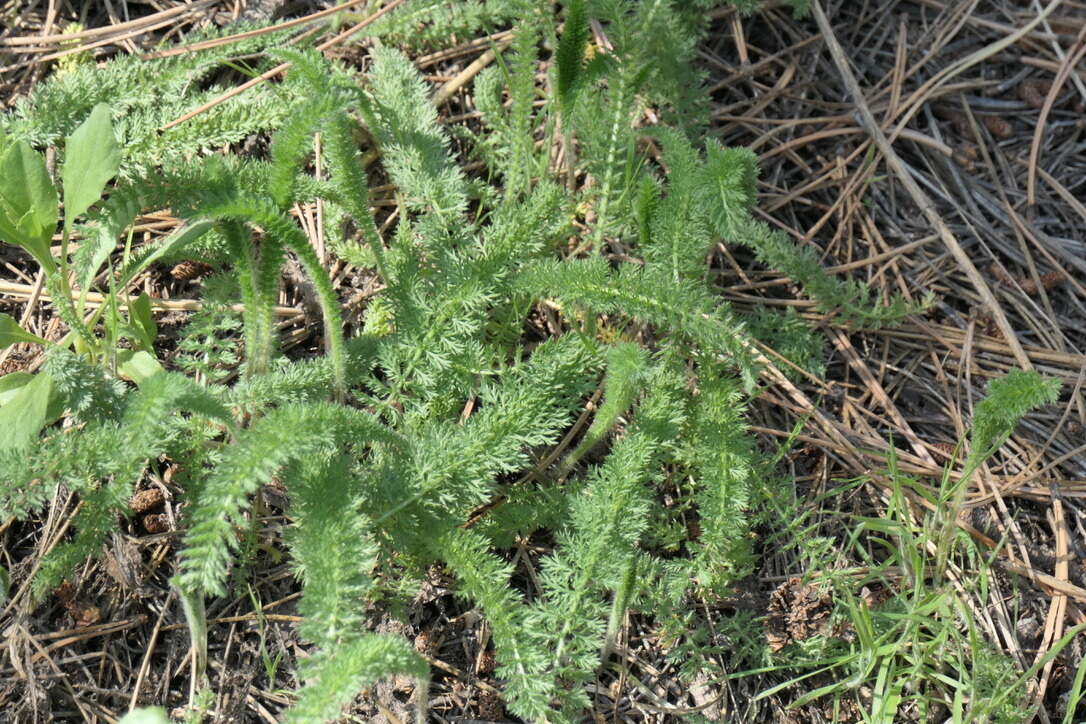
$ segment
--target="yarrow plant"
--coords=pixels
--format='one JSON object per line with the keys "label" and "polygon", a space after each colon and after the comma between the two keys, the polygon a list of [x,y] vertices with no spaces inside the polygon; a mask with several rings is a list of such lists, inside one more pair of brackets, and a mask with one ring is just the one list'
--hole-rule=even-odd
{"label": "yarrow plant", "polygon": [[[757,171],[753,153],[701,139],[706,117],[691,60],[709,2],[570,0],[557,25],[547,2],[465,2],[460,19],[472,28],[516,20],[512,43],[473,83],[482,126],[452,132],[442,124],[419,72],[399,49],[376,44],[361,78],[311,49],[269,49],[248,38],[246,49],[291,66],[280,87],[255,91],[248,117],[231,107],[159,135],[162,115],[200,104],[213,90],[184,93],[225,55],[218,49],[144,64],[124,58],[99,68],[80,66],[42,86],[3,121],[0,236],[28,251],[46,277],[54,309],[71,331],[57,344],[34,336],[0,316],[0,345],[32,342],[49,347],[42,370],[0,380],[0,515],[25,519],[44,507],[61,484],[81,500],[70,537],[50,552],[33,585],[39,600],[87,556],[97,556],[138,483],[168,458],[179,471],[172,481],[184,503],[183,534],[174,579],[193,634],[197,679],[206,660],[206,598],[227,595],[255,493],[276,480],[289,495],[287,546],[302,589],[300,633],[317,648],[297,671],[304,686],[288,721],[332,720],[367,682],[397,672],[417,677],[421,721],[429,666],[403,639],[366,631],[367,602],[408,591],[436,563],[452,574],[458,594],[490,622],[507,709],[531,721],[578,721],[590,703],[585,686],[611,650],[626,611],[641,610],[674,629],[686,619],[692,594],[721,595],[751,569],[750,526],[760,462],[744,423],[744,407],[759,378],[754,331],[775,328],[763,315],[746,320],[713,291],[706,259],[717,240],[748,246],[759,261],[787,273],[823,306],[862,326],[893,322],[914,310],[899,299],[875,300],[864,286],[826,276],[813,256],[751,216]],[[150,298],[126,291],[148,265],[196,249],[228,271],[209,284],[205,308],[182,332],[174,360],[160,356]],[[320,316],[324,354],[291,361],[280,355],[274,313],[285,262],[300,265]],[[360,330],[348,335],[339,290],[291,209],[318,200],[325,206],[325,235],[334,254],[370,271],[380,292],[369,301]],[[396,191],[396,226],[384,236],[375,220],[361,138]],[[538,562],[537,585],[525,592],[507,552],[515,539],[544,534],[553,546]],[[419,0],[372,30],[390,41],[423,18],[439,29],[449,5]],[[184,223],[169,237],[137,247],[130,232],[141,210],[169,207]],[[58,218],[57,192],[36,146],[53,143],[73,129],[62,148],[63,227],[60,251],[51,246]],[[259,131],[272,134],[263,161],[203,152]],[[819,344],[794,316],[781,322],[774,340],[801,357]],[[164,111],[147,102],[149,79],[177,90]],[[535,77],[541,60],[552,60],[543,103]],[[464,153],[483,161],[486,178],[466,175]],[[108,301],[88,315],[87,293],[96,288]],[[593,42],[592,22],[606,32],[606,46]],[[650,105],[662,123],[641,124]]]}

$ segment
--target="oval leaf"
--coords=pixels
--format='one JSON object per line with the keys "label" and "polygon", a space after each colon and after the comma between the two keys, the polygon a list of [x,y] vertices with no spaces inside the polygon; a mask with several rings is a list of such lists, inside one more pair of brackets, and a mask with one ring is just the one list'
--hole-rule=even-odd
{"label": "oval leaf", "polygon": [[[0,376],[0,408],[15,398],[21,389],[35,380],[39,376],[23,371],[17,371]],[[46,412],[44,424],[50,424],[58,419],[63,415],[66,406],[64,397],[54,387],[50,394]]]}
{"label": "oval leaf", "polygon": [[146,350],[152,350],[157,333],[157,327],[153,318],[151,298],[144,292],[139,295],[135,300],[131,301],[128,308],[130,324],[137,335],[136,342]]}
{"label": "oval leaf", "polygon": [[51,260],[49,245],[57,221],[57,193],[46,168],[44,159],[24,141],[20,140],[11,145],[0,158],[0,232],[6,241],[23,247],[44,267],[51,269]]}
{"label": "oval leaf", "polygon": [[47,340],[27,332],[21,328],[16,320],[9,315],[5,314],[0,314],[0,350],[5,349],[13,344],[22,343],[35,343],[45,345],[49,344]]}
{"label": "oval leaf", "polygon": [[143,384],[146,380],[163,371],[162,367],[155,357],[146,351],[121,350],[117,355],[118,366],[118,374],[123,378],[134,382],[138,386]]}
{"label": "oval leaf", "polygon": [[18,390],[30,382],[34,379],[34,375],[24,371],[16,371],[0,376],[0,408],[13,398],[17,394]]}
{"label": "oval leaf", "polygon": [[121,154],[114,135],[110,117],[111,113],[107,104],[97,104],[89,116],[66,141],[66,154],[62,174],[64,192],[65,222],[67,226],[78,216],[99,200],[106,184],[118,172]]}
{"label": "oval leaf", "polygon": [[164,709],[160,707],[149,707],[136,709],[128,713],[121,719],[119,724],[169,724],[169,719]]}
{"label": "oval leaf", "polygon": [[48,416],[53,387],[52,378],[45,374],[38,374],[28,383],[22,386],[9,402],[0,409],[0,449],[15,449],[28,446],[37,436],[48,420]]}

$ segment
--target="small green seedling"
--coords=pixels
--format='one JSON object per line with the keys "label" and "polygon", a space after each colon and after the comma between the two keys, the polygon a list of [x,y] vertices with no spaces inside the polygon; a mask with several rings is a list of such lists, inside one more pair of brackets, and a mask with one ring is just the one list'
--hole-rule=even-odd
{"label": "small green seedling", "polygon": [[[13,317],[0,313],[0,350],[23,342],[51,347],[72,347],[92,363],[107,363],[110,373],[140,383],[161,369],[152,351],[157,332],[150,299],[145,293],[132,300],[123,297],[123,290],[160,255],[193,238],[191,225],[168,239],[154,253],[132,258],[126,246],[125,263],[119,274],[110,273],[107,300],[90,316],[85,313],[87,296],[93,282],[115,248],[115,229],[107,225],[88,227],[90,234],[73,260],[68,247],[77,220],[102,200],[105,189],[120,169],[121,153],[110,119],[110,107],[100,103],[66,140],[59,192],[50,176],[44,157],[23,140],[4,145],[0,158],[0,239],[25,250],[38,265],[59,316],[70,326],[70,333],[57,344],[24,330]],[[32,375],[21,373],[5,376],[0,384],[0,449],[25,446],[33,440],[42,428],[58,419],[65,406],[47,372]],[[63,202],[59,253],[54,254],[52,242],[57,229],[61,198]],[[94,334],[100,320],[104,323],[104,335],[100,338]],[[73,276],[78,282],[78,296],[70,285]],[[120,308],[127,307],[127,315],[121,316]]]}

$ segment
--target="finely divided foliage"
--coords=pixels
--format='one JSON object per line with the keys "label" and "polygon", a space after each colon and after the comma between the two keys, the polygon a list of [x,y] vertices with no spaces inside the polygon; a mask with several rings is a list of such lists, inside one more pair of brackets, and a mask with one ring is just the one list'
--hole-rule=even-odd
{"label": "finely divided foliage", "polygon": [[[569,2],[560,32],[546,3],[529,0],[449,3],[417,0],[371,28],[390,42],[425,24],[416,42],[516,21],[512,45],[474,85],[485,128],[470,144],[490,169],[489,182],[468,179],[425,84],[407,56],[392,47],[375,47],[367,73],[357,79],[310,49],[268,52],[293,66],[283,84],[250,92],[243,115],[231,103],[165,134],[152,131],[216,90],[188,91],[229,55],[273,47],[278,37],[147,63],[122,58],[101,68],[84,67],[47,83],[1,122],[11,135],[40,144],[60,139],[98,102],[108,102],[124,151],[117,182],[79,228],[91,236],[75,263],[85,292],[140,210],[168,206],[187,222],[165,249],[126,249],[119,278],[109,266],[104,278],[128,283],[125,272],[196,246],[232,272],[208,284],[208,305],[183,333],[175,366],[193,377],[157,367],[121,382],[116,365],[60,348],[52,350],[27,403],[41,402],[29,443],[0,445],[0,515],[26,517],[46,504],[58,483],[81,497],[73,538],[51,553],[35,588],[43,596],[84,557],[97,554],[136,484],[166,456],[183,470],[184,534],[175,584],[197,619],[205,596],[226,596],[254,492],[277,479],[290,497],[288,545],[303,590],[301,634],[320,648],[298,673],[307,682],[290,721],[330,720],[368,681],[397,671],[415,676],[424,692],[428,666],[403,640],[364,632],[363,615],[369,600],[400,593],[432,563],[444,564],[457,581],[457,593],[488,617],[510,712],[535,721],[580,721],[589,702],[584,683],[593,677],[628,608],[657,615],[665,626],[683,618],[689,593],[721,594],[750,568],[748,528],[759,463],[743,422],[744,402],[759,378],[748,326],[712,289],[705,259],[719,239],[750,246],[761,261],[788,272],[822,304],[860,323],[891,322],[911,310],[898,299],[877,305],[860,286],[827,277],[810,255],[750,217],[756,171],[753,154],[696,138],[706,123],[691,59],[709,2],[591,0]],[[290,213],[295,203],[319,199],[326,203],[330,246],[359,264],[369,259],[383,289],[368,305],[365,333],[345,340],[340,300],[323,263]],[[273,310],[287,253],[299,259],[320,304],[327,356],[291,362],[277,356]],[[357,138],[369,137],[400,204],[395,230],[382,240],[370,208],[370,192]],[[506,555],[511,539],[543,531],[554,549],[539,562],[538,587],[523,592],[522,572]],[[203,150],[274,129],[268,162],[216,157]],[[555,96],[541,96],[536,78],[544,47],[556,47]],[[235,383],[228,368],[243,351],[231,338],[239,323],[227,306],[231,293],[243,303],[244,364]],[[561,443],[596,391],[603,401],[574,444]],[[700,536],[675,538],[683,513],[700,517]],[[318,133],[327,179],[307,172]],[[553,170],[549,151],[560,132],[566,167]],[[640,122],[648,105],[670,122],[646,129]],[[598,47],[588,27],[602,22],[612,47]],[[798,349],[811,333],[792,323],[789,341]],[[92,344],[98,330],[64,318]],[[608,254],[616,242],[628,251],[620,260]]]}

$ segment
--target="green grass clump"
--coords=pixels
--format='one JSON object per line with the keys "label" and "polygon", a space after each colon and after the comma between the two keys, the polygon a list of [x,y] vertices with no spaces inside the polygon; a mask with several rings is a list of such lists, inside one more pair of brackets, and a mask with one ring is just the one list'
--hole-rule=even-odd
{"label": "green grass clump", "polygon": [[[806,680],[823,681],[790,703],[795,708],[820,699],[831,701],[834,712],[843,711],[846,704],[863,713],[865,721],[886,724],[904,720],[969,722],[982,721],[1016,724],[1033,720],[1035,713],[1028,704],[1028,683],[1044,663],[1038,663],[1025,671],[1009,656],[996,650],[985,638],[975,618],[977,610],[989,606],[990,555],[957,525],[965,487],[978,468],[1000,447],[1028,411],[1054,401],[1060,384],[1032,372],[1013,370],[1007,377],[991,382],[986,398],[977,405],[965,463],[956,481],[948,468],[936,495],[898,470],[895,456],[889,456],[885,476],[889,489],[887,510],[881,517],[859,517],[843,549],[806,537],[806,530],[794,536],[795,544],[808,553],[807,567],[823,574],[810,584],[830,592],[833,619],[826,632],[786,647],[774,655],[773,668],[804,673],[760,694],[763,698]],[[1077,627],[1054,646],[1044,660],[1054,657],[1083,627]],[[917,519],[916,496],[928,498],[934,510]],[[841,568],[839,559],[847,553],[860,562],[861,568]]]}

